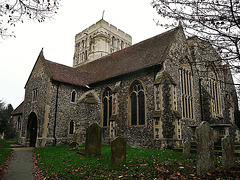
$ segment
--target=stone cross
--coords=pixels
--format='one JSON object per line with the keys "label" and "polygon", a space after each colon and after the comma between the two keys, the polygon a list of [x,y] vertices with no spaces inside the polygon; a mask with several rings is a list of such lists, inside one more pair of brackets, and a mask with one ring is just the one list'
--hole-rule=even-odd
{"label": "stone cross", "polygon": [[101,155],[101,128],[98,124],[94,123],[87,128],[86,133],[85,151],[85,155],[89,157],[92,157]]}
{"label": "stone cross", "polygon": [[189,158],[190,154],[191,145],[191,141],[188,140],[184,142],[183,147],[183,155],[185,158]]}
{"label": "stone cross", "polygon": [[225,170],[229,170],[230,168],[234,166],[235,158],[234,142],[233,142],[232,138],[229,135],[225,136],[225,137],[221,139],[222,149],[222,161],[223,167]]}
{"label": "stone cross", "polygon": [[197,175],[200,176],[201,176],[209,172],[213,171],[215,167],[214,164],[214,149],[213,132],[212,128],[209,126],[208,122],[205,121],[204,120],[196,130],[197,138]]}
{"label": "stone cross", "polygon": [[120,166],[124,164],[125,164],[126,160],[126,140],[124,138],[120,137],[117,137],[112,141],[111,146],[111,166],[116,167]]}

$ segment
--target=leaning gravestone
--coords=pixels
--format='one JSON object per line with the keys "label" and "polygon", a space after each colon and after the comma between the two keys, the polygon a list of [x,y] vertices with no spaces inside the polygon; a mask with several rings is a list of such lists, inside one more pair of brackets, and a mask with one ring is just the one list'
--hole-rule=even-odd
{"label": "leaning gravestone", "polygon": [[75,142],[76,142],[81,146],[82,145],[83,137],[82,133],[74,133],[73,140]]}
{"label": "leaning gravestone", "polygon": [[126,160],[126,140],[124,138],[120,137],[117,137],[112,141],[111,146],[111,166],[116,167],[120,166],[124,164],[125,164]]}
{"label": "leaning gravestone", "polygon": [[225,170],[229,170],[230,168],[234,166],[235,158],[234,144],[232,138],[228,135],[221,139],[223,140],[221,140],[222,146],[222,161],[223,167]]}
{"label": "leaning gravestone", "polygon": [[183,149],[183,155],[185,158],[189,158],[190,154],[191,145],[191,141],[188,140],[184,142]]}
{"label": "leaning gravestone", "polygon": [[69,144],[69,148],[70,152],[72,150],[77,150],[79,146],[77,142],[73,142]]}
{"label": "leaning gravestone", "polygon": [[201,176],[209,172],[214,170],[214,148],[213,133],[212,129],[206,121],[202,121],[200,125],[196,130],[197,136],[197,175]]}
{"label": "leaning gravestone", "polygon": [[101,155],[101,128],[98,124],[94,123],[87,128],[86,133],[85,151],[85,155],[89,157],[97,156]]}

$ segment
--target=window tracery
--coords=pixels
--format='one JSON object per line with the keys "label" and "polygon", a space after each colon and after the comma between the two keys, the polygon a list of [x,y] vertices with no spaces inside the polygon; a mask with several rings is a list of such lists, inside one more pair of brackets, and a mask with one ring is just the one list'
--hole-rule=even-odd
{"label": "window tracery", "polygon": [[103,126],[109,126],[110,119],[112,114],[112,92],[110,88],[106,88],[103,94],[102,103],[103,101],[102,105],[103,103]]}
{"label": "window tracery", "polygon": [[143,87],[139,81],[136,81],[131,85],[130,90],[130,98],[131,118],[131,125],[145,125],[145,95]]}
{"label": "window tracery", "polygon": [[194,115],[193,92],[193,79],[192,75],[189,70],[182,68],[178,71],[180,71],[180,82],[181,94],[182,112],[182,118],[193,119],[194,119]]}

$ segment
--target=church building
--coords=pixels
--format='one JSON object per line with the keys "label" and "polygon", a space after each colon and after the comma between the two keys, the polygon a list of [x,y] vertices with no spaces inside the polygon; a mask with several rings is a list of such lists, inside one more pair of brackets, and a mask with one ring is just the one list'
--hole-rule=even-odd
{"label": "church building", "polygon": [[215,141],[229,133],[235,140],[239,140],[239,131],[235,123],[234,113],[238,108],[237,97],[230,69],[228,64],[223,64],[222,60],[209,42],[201,40],[197,37],[186,38],[181,25],[175,28],[163,33],[133,45],[131,36],[102,19],[75,36],[75,49],[72,68],[49,60],[44,57],[43,49],[40,53],[25,86],[25,99],[13,113],[14,124],[21,142],[24,146],[40,147],[67,144],[74,140],[85,142],[85,130],[92,123],[98,123],[102,129],[102,144],[109,144],[114,137],[120,136],[125,138],[128,146],[146,148],[161,149],[170,148],[181,145],[186,139],[195,139],[195,129],[203,121],[209,122],[214,131]]}

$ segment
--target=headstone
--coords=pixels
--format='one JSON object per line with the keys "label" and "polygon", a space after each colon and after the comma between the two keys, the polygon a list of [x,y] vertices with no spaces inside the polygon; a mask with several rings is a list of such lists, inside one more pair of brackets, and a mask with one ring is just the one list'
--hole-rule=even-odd
{"label": "headstone", "polygon": [[120,137],[117,137],[112,141],[111,146],[111,166],[116,167],[120,166],[124,164],[125,164],[126,160],[126,140],[124,138]]}
{"label": "headstone", "polygon": [[213,132],[212,128],[209,126],[208,122],[205,121],[204,120],[196,130],[197,138],[197,175],[200,176],[204,175],[205,174],[214,170],[214,149]]}
{"label": "headstone", "polygon": [[190,154],[191,145],[191,141],[188,140],[184,142],[183,149],[183,155],[185,158],[189,158]]}
{"label": "headstone", "polygon": [[223,167],[225,170],[229,170],[230,168],[234,166],[235,158],[234,142],[233,142],[232,138],[228,135],[221,139],[222,147],[222,161]]}
{"label": "headstone", "polygon": [[70,152],[72,150],[77,150],[79,146],[77,142],[73,142],[69,144],[69,148]]}
{"label": "headstone", "polygon": [[83,137],[82,133],[74,133],[73,140],[73,142],[77,142],[79,145],[80,146],[81,146],[83,141]]}
{"label": "headstone", "polygon": [[85,155],[89,157],[92,157],[101,155],[101,128],[98,124],[94,123],[87,128],[86,132],[86,136],[85,151]]}

